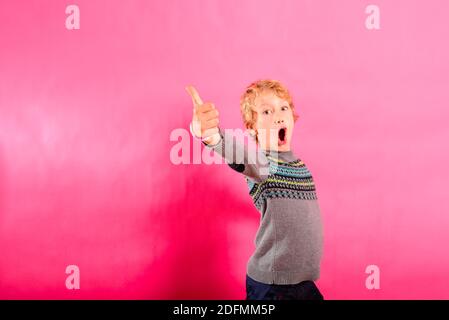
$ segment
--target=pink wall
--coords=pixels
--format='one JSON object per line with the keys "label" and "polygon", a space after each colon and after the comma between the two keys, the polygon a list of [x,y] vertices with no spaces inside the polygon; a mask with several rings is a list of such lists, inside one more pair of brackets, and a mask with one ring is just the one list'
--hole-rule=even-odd
{"label": "pink wall", "polygon": [[[315,178],[325,225],[325,249],[319,286],[327,299],[379,299],[449,298],[449,257],[446,247],[449,241],[448,182],[449,59],[447,1],[378,0],[374,1],[127,1],[17,1],[0,1],[0,298],[53,298],[242,299],[245,295],[244,281],[246,262],[251,254],[260,216],[250,201],[244,179],[224,165],[172,165],[170,155],[172,129],[187,128],[191,115],[191,102],[184,89],[185,84],[195,84],[205,100],[213,101],[220,110],[222,128],[242,128],[238,105],[240,93],[253,80],[269,77],[282,80],[292,91],[300,116],[295,133],[294,150],[305,161]],[[73,263],[81,269],[81,290],[67,290],[65,268]],[[68,31],[65,26],[67,4],[79,5],[81,29]],[[379,5],[381,30],[367,30],[365,7],[370,4]],[[380,267],[380,290],[367,290],[365,268],[372,263]]]}

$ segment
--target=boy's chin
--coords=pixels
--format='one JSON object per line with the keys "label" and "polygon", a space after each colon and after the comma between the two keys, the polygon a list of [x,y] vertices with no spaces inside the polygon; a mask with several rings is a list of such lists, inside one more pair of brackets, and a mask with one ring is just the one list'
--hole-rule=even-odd
{"label": "boy's chin", "polygon": [[271,146],[267,145],[262,146],[263,149],[267,151],[282,151],[280,152],[286,151],[290,151],[290,146],[289,144],[285,144],[281,145],[276,144]]}
{"label": "boy's chin", "polygon": [[277,146],[277,151],[290,151],[290,145],[285,144],[283,145]]}

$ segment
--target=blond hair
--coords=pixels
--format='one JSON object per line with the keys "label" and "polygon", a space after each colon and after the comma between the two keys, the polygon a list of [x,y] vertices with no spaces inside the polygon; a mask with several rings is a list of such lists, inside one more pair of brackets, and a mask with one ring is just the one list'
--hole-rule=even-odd
{"label": "blond hair", "polygon": [[298,120],[298,116],[295,112],[294,106],[291,95],[288,90],[280,81],[266,79],[268,80],[259,80],[252,83],[246,88],[244,93],[241,97],[240,102],[240,107],[243,120],[246,129],[252,129],[256,121],[256,117],[257,115],[253,108],[255,105],[255,99],[263,92],[270,90],[278,97],[287,101],[293,113],[294,121]]}

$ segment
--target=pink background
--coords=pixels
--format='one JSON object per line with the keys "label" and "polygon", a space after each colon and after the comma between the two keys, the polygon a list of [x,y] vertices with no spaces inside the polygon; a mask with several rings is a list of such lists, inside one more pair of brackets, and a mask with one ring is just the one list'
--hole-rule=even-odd
{"label": "pink background", "polygon": [[[201,299],[244,299],[246,262],[254,249],[253,243],[260,216],[251,202],[244,179],[225,165],[173,165],[170,160],[170,133],[177,128],[187,128],[192,113],[191,102],[183,86],[194,83],[204,100],[213,101],[220,110],[222,128],[242,128],[238,102],[245,86],[259,78],[276,78],[288,85],[301,116],[294,133],[294,150],[313,173],[324,220],[325,244],[319,287],[327,299],[386,299],[449,298],[448,169],[449,71],[448,20],[449,4],[447,0],[345,1],[126,1],[25,1],[0,1],[0,298]],[[372,31],[365,29],[365,7],[371,3],[380,6],[381,30]],[[81,29],[70,31],[65,28],[65,6],[77,3],[81,12]],[[65,289],[66,265],[76,264],[81,270],[81,290]],[[367,290],[365,268],[372,263],[380,267],[380,290]]]}

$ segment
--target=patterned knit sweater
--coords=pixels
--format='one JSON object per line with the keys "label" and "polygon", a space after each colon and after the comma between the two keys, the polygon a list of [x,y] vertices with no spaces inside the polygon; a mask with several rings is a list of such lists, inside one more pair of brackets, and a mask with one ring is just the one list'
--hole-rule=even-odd
{"label": "patterned knit sweater", "polygon": [[[268,284],[293,284],[308,280],[318,280],[320,273],[320,262],[322,254],[322,221],[314,181],[310,172],[302,160],[296,157],[292,151],[283,152],[258,150],[256,161],[252,161],[248,154],[247,146],[237,141],[230,133],[220,130],[221,140],[216,145],[208,146],[223,157],[231,168],[245,175],[250,195],[255,206],[261,214],[259,227],[255,239],[256,248],[247,264],[247,275],[257,281]],[[235,157],[240,152],[244,157]]]}

